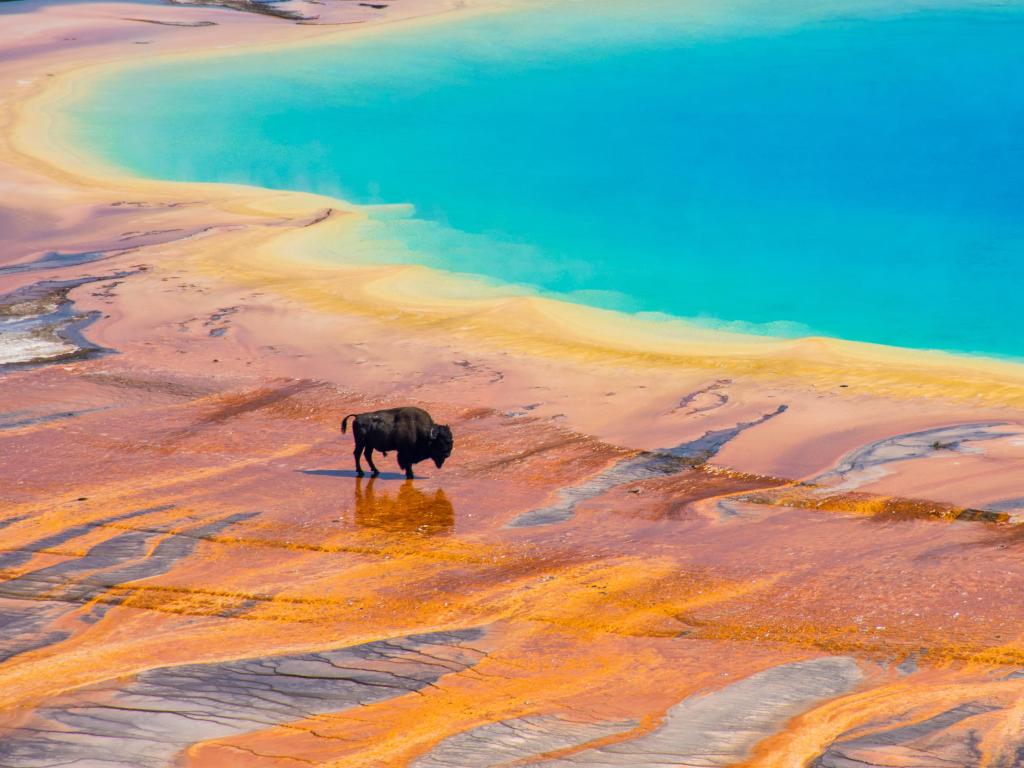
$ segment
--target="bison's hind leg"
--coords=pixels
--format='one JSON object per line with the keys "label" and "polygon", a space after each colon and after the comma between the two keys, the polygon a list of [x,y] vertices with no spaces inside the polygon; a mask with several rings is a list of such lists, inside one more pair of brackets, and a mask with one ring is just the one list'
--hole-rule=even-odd
{"label": "bison's hind leg", "polygon": [[356,440],[354,452],[356,475],[358,477],[363,477],[365,474],[361,466],[360,457],[364,449],[363,444],[357,440]]}
{"label": "bison's hind leg", "polygon": [[366,445],[364,454],[366,459],[370,467],[372,473],[372,477],[377,477],[380,473],[378,469],[375,465],[372,458],[372,454],[373,448],[368,445]]}

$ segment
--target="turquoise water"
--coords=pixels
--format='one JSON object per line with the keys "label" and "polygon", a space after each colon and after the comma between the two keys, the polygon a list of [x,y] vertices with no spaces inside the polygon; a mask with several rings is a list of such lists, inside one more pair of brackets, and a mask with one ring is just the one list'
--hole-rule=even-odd
{"label": "turquoise water", "polygon": [[[81,143],[128,169],[167,179],[240,182],[333,194],[358,203],[410,203],[414,213],[378,215],[365,227],[357,258],[417,262],[517,283],[578,301],[633,311],[660,312],[739,329],[790,335],[812,333],[858,340],[1024,358],[1024,12],[1019,5],[882,14],[851,9],[841,17],[814,17],[794,5],[786,16],[762,3],[702,14],[657,0],[625,10],[593,1],[403,29],[327,47],[132,70],[112,77],[74,111]],[[351,245],[339,246],[338,258],[352,257]]]}

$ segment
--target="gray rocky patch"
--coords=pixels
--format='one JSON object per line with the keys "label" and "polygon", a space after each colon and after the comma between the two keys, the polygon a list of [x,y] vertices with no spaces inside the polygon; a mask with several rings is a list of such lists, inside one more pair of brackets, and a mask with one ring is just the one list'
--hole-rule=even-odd
{"label": "gray rocky patch", "polygon": [[661,477],[670,476],[708,462],[730,441],[744,431],[759,425],[786,411],[787,405],[780,405],[777,409],[749,422],[744,422],[725,429],[708,431],[701,437],[669,449],[641,453],[628,457],[577,485],[559,489],[555,504],[524,513],[510,522],[508,527],[529,527],[560,523],[572,518],[578,505],[590,499],[595,498],[620,485]]}
{"label": "gray rocky patch", "polygon": [[808,481],[809,484],[821,486],[830,493],[851,491],[878,479],[888,473],[888,465],[898,462],[936,456],[954,455],[958,453],[976,453],[981,449],[973,444],[999,439],[1018,434],[1018,430],[1003,422],[980,422],[971,424],[949,426],[894,436],[877,441],[849,453],[832,469]]}
{"label": "gray rocky patch", "polygon": [[75,410],[68,410],[42,414],[29,411],[16,411],[4,413],[0,413],[0,431],[13,430],[77,417],[82,415],[109,410],[111,406],[105,406]]}
{"label": "gray rocky patch", "polygon": [[847,657],[827,657],[781,665],[761,672],[716,691],[687,698],[669,710],[662,725],[647,735],[585,751],[564,758],[530,763],[547,768],[626,766],[630,768],[709,767],[732,765],[746,758],[758,742],[782,729],[788,720],[825,700],[841,695],[853,689],[862,678],[862,672],[854,659]]}
{"label": "gray rocky patch", "polygon": [[10,265],[0,266],[0,275],[24,273],[35,271],[40,271],[75,266],[92,263],[117,253],[123,253],[124,250],[115,252],[95,251],[71,253],[63,253],[55,251],[46,253],[38,258],[31,261]]}
{"label": "gray rocky patch", "polygon": [[412,763],[412,768],[464,768],[469,765],[478,768],[501,768],[515,762],[557,750],[583,745],[595,740],[631,730],[637,726],[637,721],[605,722],[586,722],[553,715],[536,715],[487,724],[445,739],[427,754]]}
{"label": "gray rocky patch", "polygon": [[[124,598],[107,595],[108,590],[129,582],[152,577],[167,572],[175,563],[191,554],[201,537],[212,535],[239,521],[252,517],[256,513],[241,513],[197,527],[185,535],[168,533],[175,523],[119,534],[94,546],[83,556],[31,571],[0,583],[0,661],[63,641],[72,635],[68,630],[53,631],[48,628],[84,604],[100,598],[109,605],[118,603]],[[37,540],[27,547],[0,554],[0,567],[11,568],[28,561],[35,552],[58,546],[97,527],[172,508],[168,505],[145,509],[70,528],[60,533]]]}
{"label": "gray rocky patch", "polygon": [[89,341],[83,335],[84,329],[99,317],[100,312],[78,312],[67,294],[74,288],[84,284],[109,279],[109,277],[89,277],[73,280],[40,282],[0,296],[0,370],[91,357],[108,351]]}
{"label": "gray rocky patch", "polygon": [[969,768],[980,765],[980,755],[970,737],[964,738],[964,729],[950,730],[955,726],[960,726],[972,717],[994,711],[995,707],[974,703],[958,706],[925,720],[907,725],[899,725],[860,737],[840,739],[811,763],[812,768],[887,768],[895,764],[886,757],[895,757],[901,766],[916,766]]}
{"label": "gray rocky patch", "polygon": [[483,635],[479,628],[386,640],[328,651],[166,667],[143,672],[130,682],[114,680],[82,688],[47,703],[27,720],[0,738],[0,768],[53,768],[60,765],[81,768],[165,768],[176,764],[182,752],[195,743],[242,734],[421,691],[445,675],[472,667],[484,654],[471,645]]}

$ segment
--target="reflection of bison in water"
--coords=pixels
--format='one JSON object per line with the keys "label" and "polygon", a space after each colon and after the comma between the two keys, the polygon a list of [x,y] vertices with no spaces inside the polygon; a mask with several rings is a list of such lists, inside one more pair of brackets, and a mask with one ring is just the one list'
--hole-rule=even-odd
{"label": "reflection of bison in water", "polygon": [[365,456],[374,477],[380,473],[372,461],[372,451],[376,450],[385,455],[390,451],[397,451],[398,464],[410,480],[414,477],[412,465],[426,459],[432,459],[437,467],[441,468],[445,460],[450,456],[453,446],[453,437],[449,426],[435,424],[427,412],[417,407],[402,407],[359,414],[349,414],[342,420],[341,432],[346,434],[348,418],[353,418],[354,452],[357,476],[364,476],[360,461],[361,453]]}
{"label": "reflection of bison in water", "polygon": [[455,515],[453,506],[442,489],[438,489],[432,494],[421,492],[411,481],[405,480],[398,489],[397,496],[387,493],[375,493],[373,478],[369,480],[364,491],[363,480],[357,478],[355,486],[355,498],[354,521],[357,526],[386,531],[390,533],[421,536],[447,535],[453,532],[455,524]]}

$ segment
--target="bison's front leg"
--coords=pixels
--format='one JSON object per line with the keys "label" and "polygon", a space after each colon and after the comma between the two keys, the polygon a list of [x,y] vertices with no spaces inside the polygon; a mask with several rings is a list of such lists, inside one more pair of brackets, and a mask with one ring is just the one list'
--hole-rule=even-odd
{"label": "bison's front leg", "polygon": [[414,479],[411,460],[403,453],[400,450],[397,457],[400,468],[405,471],[406,479]]}
{"label": "bison's front leg", "polygon": [[373,448],[367,444],[364,455],[370,467],[372,473],[372,477],[376,477],[380,474],[378,469],[375,465],[372,458],[372,454]]}

